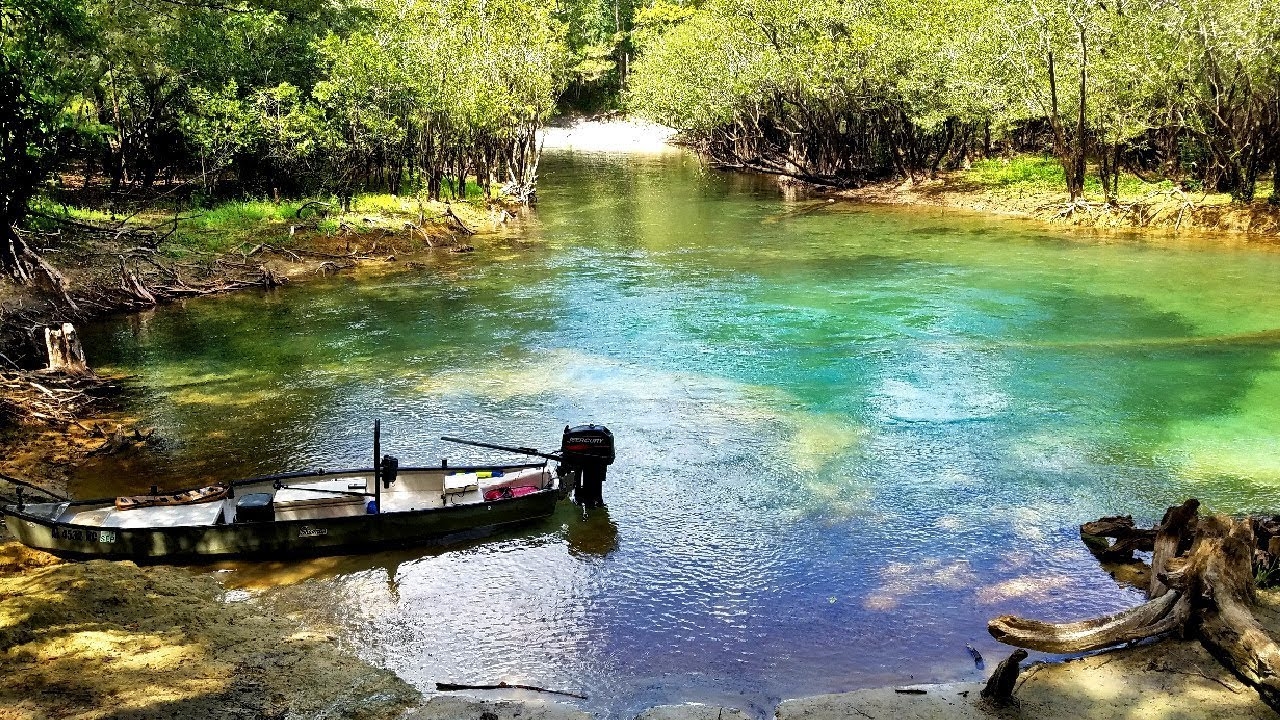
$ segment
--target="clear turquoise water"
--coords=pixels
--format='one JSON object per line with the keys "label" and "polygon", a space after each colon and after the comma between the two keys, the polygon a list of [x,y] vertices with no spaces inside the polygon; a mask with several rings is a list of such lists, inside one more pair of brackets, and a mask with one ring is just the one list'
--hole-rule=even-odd
{"label": "clear turquoise water", "polygon": [[1119,609],[1138,600],[1100,570],[1076,537],[1079,522],[1121,512],[1152,522],[1169,505],[1194,495],[1219,511],[1274,510],[1280,478],[1280,254],[1264,246],[1087,235],[947,212],[786,201],[763,179],[702,172],[693,158],[562,155],[544,159],[538,212],[521,232],[478,240],[474,255],[449,255],[271,292],[201,300],[107,323],[84,332],[91,363],[132,374],[130,404],[166,439],[156,459],[107,462],[86,472],[84,489],[185,485],[261,472],[367,462],[372,418],[382,417],[385,444],[405,462],[494,458],[437,441],[443,433],[553,447],[564,423],[603,421],[619,438],[619,459],[605,488],[608,510],[585,521],[569,506],[549,522],[474,545],[310,562],[232,566],[228,583],[265,587],[263,602],[340,627],[342,642],[428,691],[438,682],[517,682],[586,692],[584,707],[620,719],[658,702],[728,702],[766,715],[779,698],[892,683],[977,679],[965,642],[995,660],[1005,651],[984,633],[988,618],[1009,612],[1061,619]]}

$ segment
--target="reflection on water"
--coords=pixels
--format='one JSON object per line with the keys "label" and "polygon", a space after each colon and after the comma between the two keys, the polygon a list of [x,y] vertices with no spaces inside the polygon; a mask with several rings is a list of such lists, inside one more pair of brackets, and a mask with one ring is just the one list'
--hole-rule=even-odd
{"label": "reflection on water", "polygon": [[91,363],[134,374],[131,408],[158,426],[164,445],[155,457],[105,460],[85,471],[79,490],[126,491],[308,467],[368,464],[371,419],[382,417],[384,448],[407,464],[494,459],[486,451],[443,444],[440,434],[550,448],[566,423],[603,422],[617,434],[620,455],[604,488],[608,509],[584,512],[566,503],[548,520],[454,547],[313,560],[223,565],[228,586],[260,592],[265,603],[334,628],[341,642],[430,692],[436,682],[513,682],[585,692],[587,708],[620,719],[660,702],[722,702],[766,714],[778,698],[880,684],[978,678],[965,644],[995,658],[1002,652],[984,632],[987,618],[1010,612],[1062,619],[1130,606],[1140,594],[1118,586],[1088,555],[1076,534],[1078,522],[1128,512],[1148,523],[1189,494],[1220,510],[1270,509],[1280,476],[1280,341],[1280,254],[1264,248],[1067,234],[936,210],[908,211],[786,199],[760,179],[705,173],[687,156],[633,159],[554,155],[545,160],[537,217],[520,232],[479,242],[476,254],[431,256],[426,269],[386,268],[256,295],[203,299],[85,329]]}

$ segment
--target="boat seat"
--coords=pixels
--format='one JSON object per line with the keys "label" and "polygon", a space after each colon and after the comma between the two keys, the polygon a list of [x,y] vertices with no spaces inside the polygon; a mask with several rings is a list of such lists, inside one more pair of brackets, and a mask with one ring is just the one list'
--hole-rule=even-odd
{"label": "boat seat", "polygon": [[456,503],[464,494],[478,491],[479,485],[479,478],[478,473],[473,472],[469,473],[452,473],[444,476],[443,489],[441,497],[442,503],[447,505],[451,500]]}

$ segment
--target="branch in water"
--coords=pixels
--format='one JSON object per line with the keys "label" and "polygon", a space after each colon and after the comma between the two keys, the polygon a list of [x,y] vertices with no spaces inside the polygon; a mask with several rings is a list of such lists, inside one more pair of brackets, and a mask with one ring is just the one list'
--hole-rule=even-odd
{"label": "branch in water", "polygon": [[464,690],[516,689],[522,689],[551,694],[566,696],[586,700],[588,696],[566,691],[550,689],[535,686],[502,682],[495,684],[461,684],[437,682],[436,689],[441,691]]}

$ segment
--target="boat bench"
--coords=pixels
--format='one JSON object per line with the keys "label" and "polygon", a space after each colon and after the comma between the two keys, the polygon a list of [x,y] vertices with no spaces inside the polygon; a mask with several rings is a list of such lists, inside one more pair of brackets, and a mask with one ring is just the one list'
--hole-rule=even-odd
{"label": "boat bench", "polygon": [[444,476],[443,491],[441,497],[443,504],[448,505],[451,501],[456,503],[464,494],[478,491],[479,479],[477,473],[453,473]]}

